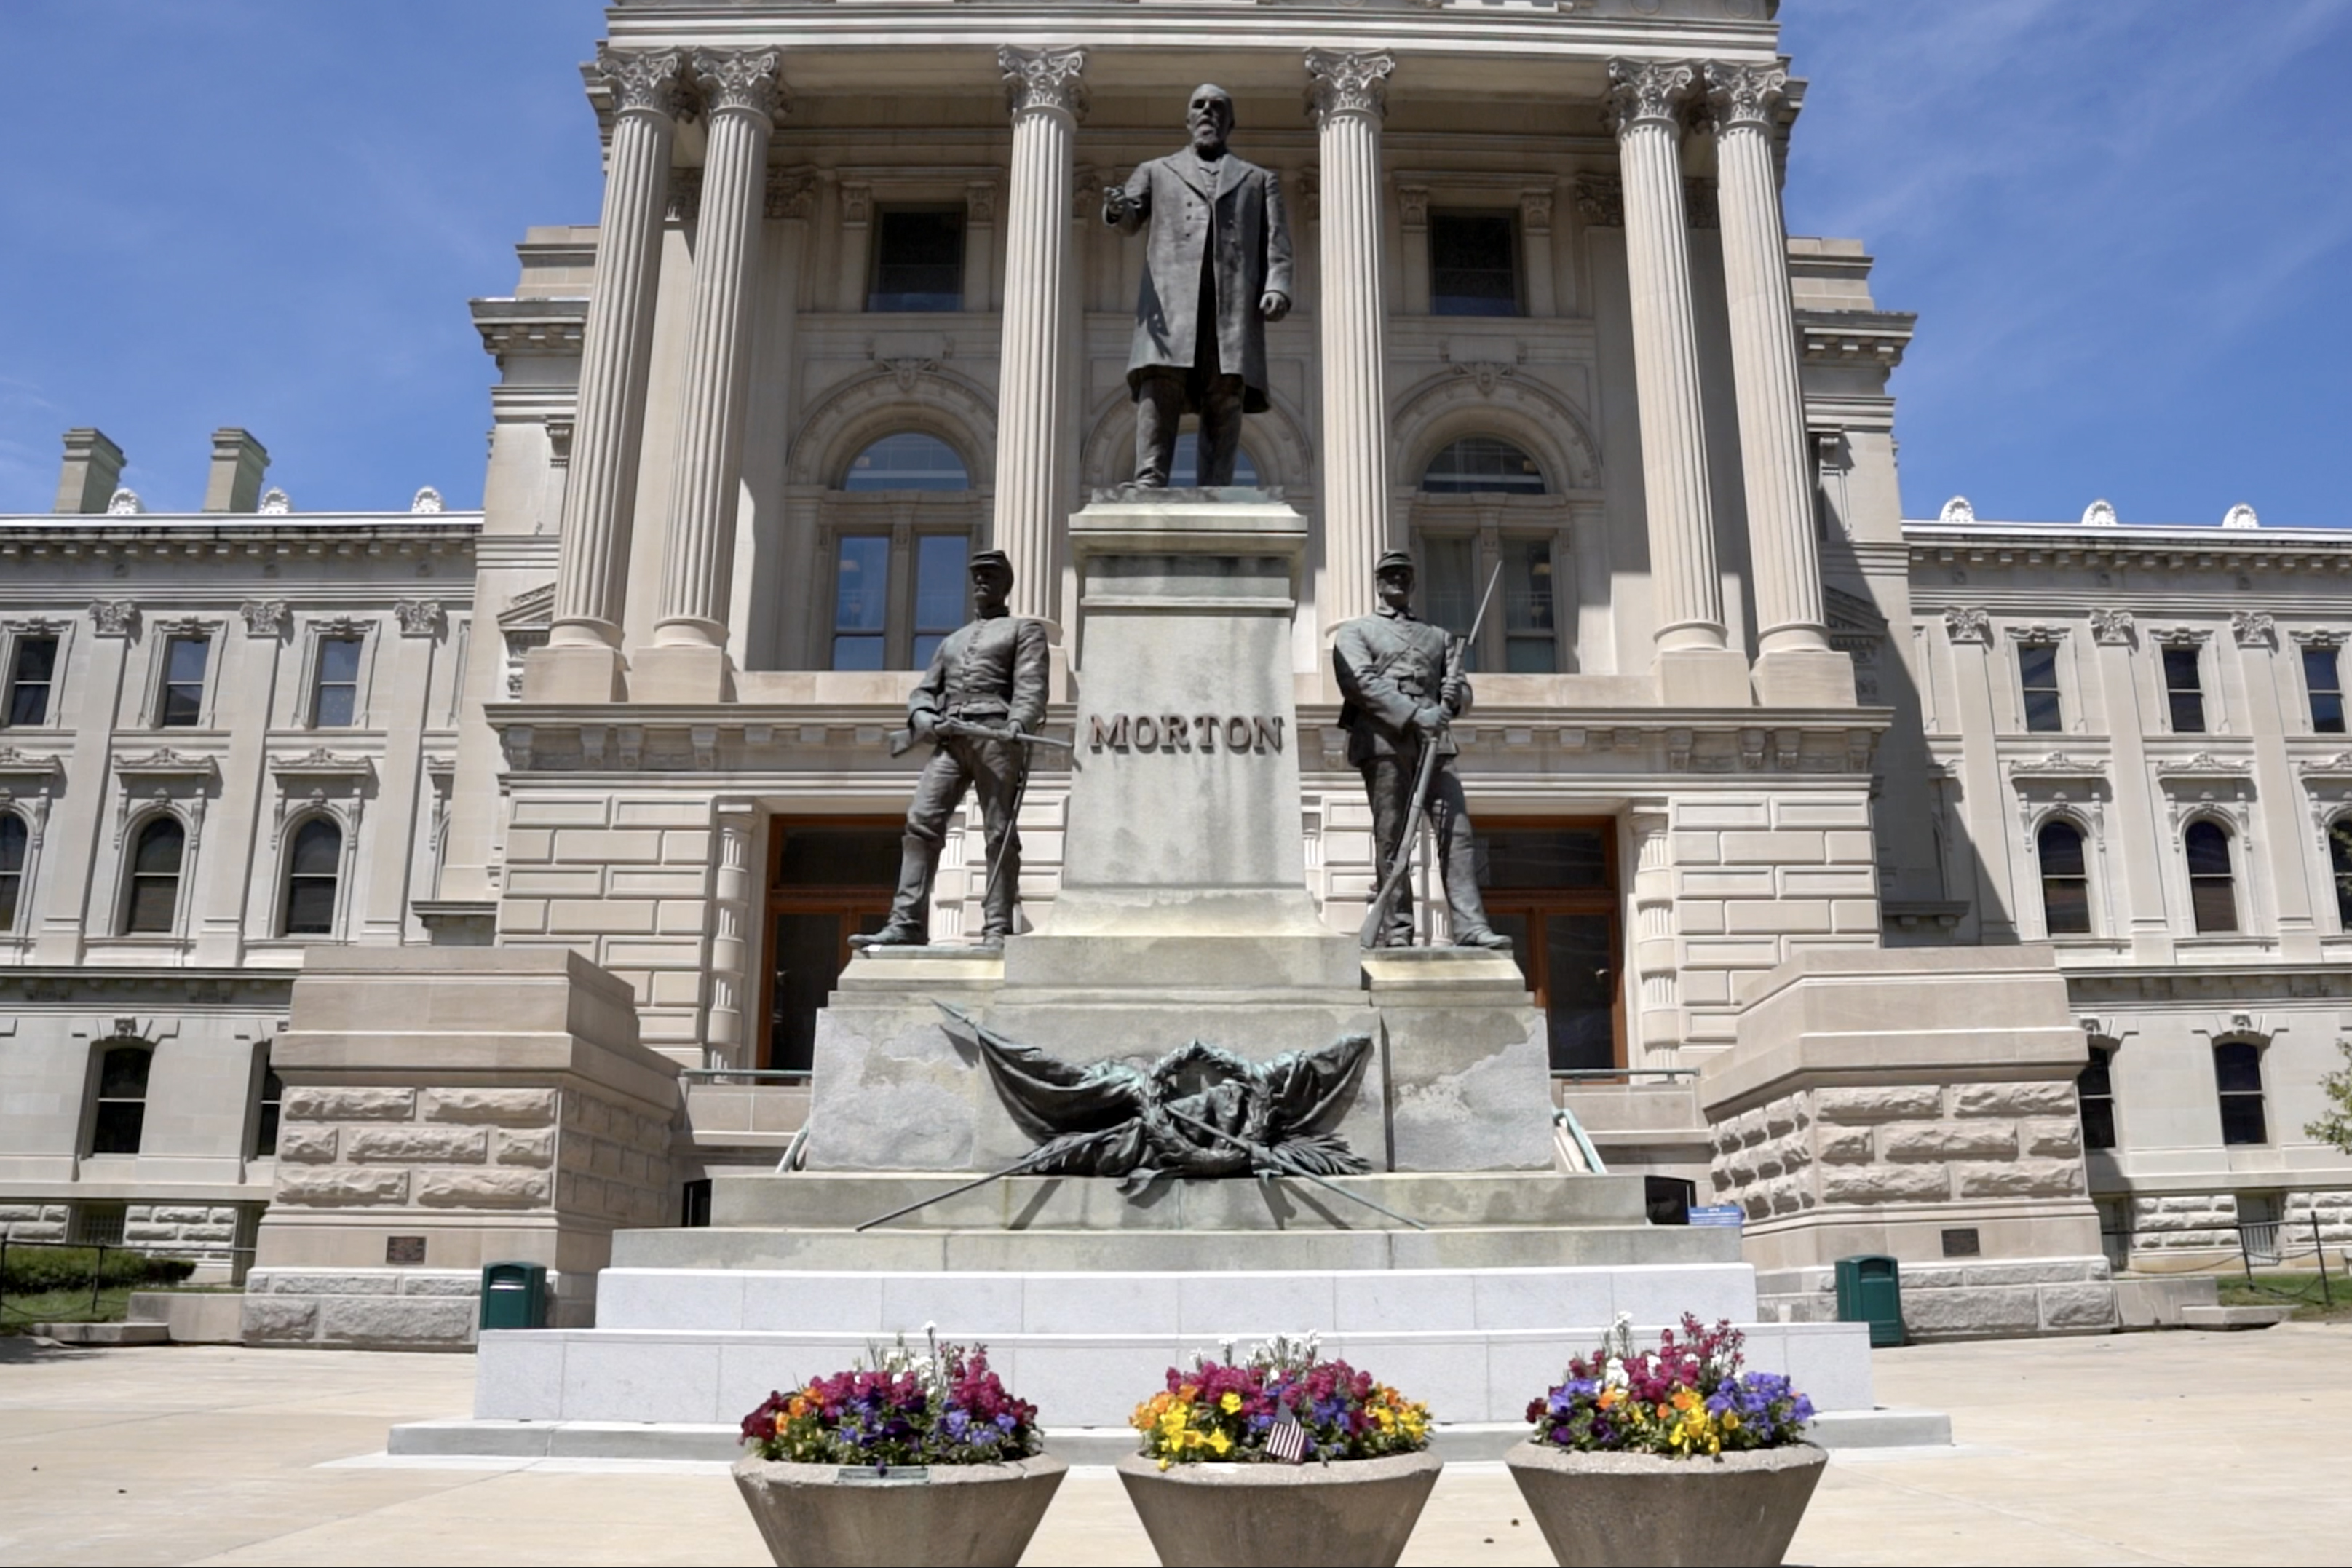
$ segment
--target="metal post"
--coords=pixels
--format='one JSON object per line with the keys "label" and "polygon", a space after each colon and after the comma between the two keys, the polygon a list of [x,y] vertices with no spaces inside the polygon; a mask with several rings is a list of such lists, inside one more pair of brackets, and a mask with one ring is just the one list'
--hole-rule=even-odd
{"label": "metal post", "polygon": [[2325,1253],[2318,1213],[2315,1203],[2310,1219],[2322,1293],[2324,1308],[2332,1308],[2332,1298],[2325,1258]]}
{"label": "metal post", "polygon": [[96,1247],[91,1286],[90,1312],[92,1321],[96,1320],[99,1311],[100,1289],[103,1273],[103,1261],[107,1249],[105,1244],[100,1243]]}
{"label": "metal post", "polygon": [[2242,1266],[2249,1290],[2253,1290],[2255,1286],[2251,1261],[2251,1254],[2247,1226],[2242,1220],[2238,1226],[2240,1234]]}

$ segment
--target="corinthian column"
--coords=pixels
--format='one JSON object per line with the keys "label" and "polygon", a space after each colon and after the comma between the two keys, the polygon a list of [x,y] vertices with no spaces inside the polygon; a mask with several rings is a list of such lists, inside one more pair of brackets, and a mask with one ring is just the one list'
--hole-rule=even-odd
{"label": "corinthian column", "polygon": [[1727,645],[1700,395],[1677,117],[1696,74],[1688,63],[1612,59],[1612,102],[1620,150],[1641,447],[1651,556],[1660,700],[1675,706],[1747,706],[1750,700],[1745,659]]}
{"label": "corinthian column", "polygon": [[571,468],[564,500],[553,619],[548,646],[532,653],[525,667],[524,697],[538,701],[609,701],[621,698],[621,632],[645,405],[659,250],[676,121],[680,109],[677,53],[620,52],[600,46],[596,66],[614,91],[614,116],[598,238],[595,279],[584,331]]}
{"label": "corinthian column", "polygon": [[1855,700],[1851,659],[1830,647],[1826,633],[1811,488],[1805,459],[1803,412],[1770,119],[1789,77],[1780,68],[1708,63],[1706,74],[1718,161],[1718,198],[1750,552],[1759,635],[1755,682],[1759,700],[1767,705],[1852,706]]}
{"label": "corinthian column", "polygon": [[1381,270],[1381,239],[1380,134],[1385,106],[1385,79],[1395,68],[1390,54],[1309,51],[1305,58],[1312,110],[1318,128],[1320,179],[1320,337],[1322,417],[1321,488],[1325,571],[1316,592],[1322,628],[1372,612],[1373,567],[1379,554],[1390,546],[1384,301]]}
{"label": "corinthian column", "polygon": [[722,700],[730,694],[730,662],[725,647],[749,365],[750,283],[756,268],[764,217],[767,154],[779,89],[776,51],[698,52],[692,68],[702,93],[708,134],[695,258],[694,299],[655,645],[637,653],[630,684],[633,698],[641,701],[704,702]]}
{"label": "corinthian column", "polygon": [[1073,319],[1067,297],[1075,124],[1085,105],[1083,50],[1029,49],[1001,47],[998,63],[1007,83],[1013,129],[1002,337],[993,543],[1008,554],[1015,574],[1013,613],[1054,622],[1059,574],[1056,547],[1063,492],[1062,375]]}

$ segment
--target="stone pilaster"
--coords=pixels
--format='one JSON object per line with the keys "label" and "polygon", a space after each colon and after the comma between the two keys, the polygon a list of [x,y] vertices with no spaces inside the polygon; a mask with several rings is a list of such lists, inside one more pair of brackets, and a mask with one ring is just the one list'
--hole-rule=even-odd
{"label": "stone pilaster", "polygon": [[1372,611],[1372,564],[1390,542],[1384,294],[1381,274],[1381,236],[1380,137],[1385,105],[1385,81],[1395,67],[1390,54],[1310,51],[1306,56],[1311,109],[1319,132],[1321,297],[1318,305],[1322,372],[1321,486],[1325,564],[1318,593],[1318,618],[1325,628]]}
{"label": "stone pilaster", "polygon": [[1013,613],[1055,622],[1059,568],[1056,554],[1057,517],[1066,500],[1059,392],[1073,318],[1067,297],[1075,125],[1085,106],[1083,50],[1033,50],[1007,47],[999,50],[999,64],[1007,84],[1013,129],[1002,339],[993,542],[1009,555],[1015,575]]}
{"label": "stone pilaster", "polygon": [[1717,191],[1759,637],[1755,683],[1759,700],[1767,705],[1848,706],[1855,701],[1852,659],[1828,643],[1782,219],[1772,142],[1772,119],[1788,79],[1778,68],[1708,63],[1706,75],[1718,158]]}
{"label": "stone pilaster", "polygon": [[1687,62],[1611,60],[1612,110],[1620,148],[1642,456],[1655,608],[1658,685],[1661,700],[1672,705],[1746,706],[1750,700],[1745,659],[1727,644],[1697,363],[1678,118],[1697,73]]}
{"label": "stone pilaster", "polygon": [[597,64],[614,93],[614,120],[598,238],[595,280],[583,337],[572,459],[565,497],[553,621],[548,646],[533,652],[526,665],[525,697],[532,700],[613,700],[621,694],[621,634],[654,318],[660,234],[668,191],[671,148],[680,108],[680,57],[675,52],[646,53],[600,48]]}
{"label": "stone pilaster", "polygon": [[758,265],[766,202],[766,160],[780,90],[776,51],[698,52],[691,68],[703,94],[708,136],[695,262],[695,296],[657,622],[653,645],[637,655],[630,684],[633,697],[641,701],[713,702],[732,695],[726,630],[749,374],[748,342],[753,310],[751,284]]}

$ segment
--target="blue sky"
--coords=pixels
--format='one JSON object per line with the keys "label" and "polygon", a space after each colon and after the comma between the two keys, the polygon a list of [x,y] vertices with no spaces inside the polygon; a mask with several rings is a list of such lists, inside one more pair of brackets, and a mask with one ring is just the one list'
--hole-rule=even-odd
{"label": "blue sky", "polygon": [[[411,0],[369,6],[271,0],[9,0],[0,6],[0,56],[14,67],[0,109],[0,512],[47,510],[63,428],[95,423],[130,452],[127,479],[158,510],[198,504],[213,427],[244,424],[271,448],[271,476],[303,510],[401,508],[426,482],[461,507],[478,503],[491,373],[463,302],[512,286],[512,245],[528,223],[593,221],[599,200],[594,137],[575,70],[602,27],[592,0]],[[2212,521],[2244,500],[2270,524],[2352,523],[2345,482],[2352,407],[2352,121],[2337,101],[2352,50],[2352,0],[2213,0],[2128,5],[2066,0],[1788,0],[1784,44],[1811,87],[1792,158],[1787,208],[1792,231],[1863,237],[1875,256],[1880,305],[1921,313],[1918,339],[1895,379],[1906,512],[1924,516],[1960,491],[1988,518],[2067,519],[2105,495],[2127,521]]]}

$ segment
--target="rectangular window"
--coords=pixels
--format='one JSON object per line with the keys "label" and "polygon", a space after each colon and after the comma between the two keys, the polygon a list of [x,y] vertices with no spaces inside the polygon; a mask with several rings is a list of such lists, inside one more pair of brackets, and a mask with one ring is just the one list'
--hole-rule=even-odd
{"label": "rectangular window", "polygon": [[2172,733],[2204,733],[2206,725],[2200,669],[2200,649],[2194,645],[2164,647],[2160,652],[2169,710]]}
{"label": "rectangular window", "polygon": [[2230,1145],[2264,1144],[2268,1142],[2262,1077],[2260,1047],[2244,1040],[2217,1043],[2213,1048],[2223,1143]]}
{"label": "rectangular window", "polygon": [[2111,1075],[2111,1052],[2105,1047],[2092,1047],[2089,1053],[2089,1063],[2078,1076],[2078,1100],[2085,1150],[2111,1151],[2116,1143],[2114,1092]]}
{"label": "rectangular window", "polygon": [[2344,734],[2347,729],[2340,671],[2340,653],[2336,647],[2306,647],[2302,653],[2314,733]]}
{"label": "rectangular window", "polygon": [[1507,540],[1503,545],[1505,574],[1506,669],[1517,673],[1551,673],[1557,670],[1558,640],[1555,626],[1552,545],[1549,539]]}
{"label": "rectangular window", "polygon": [[205,677],[209,652],[209,640],[202,637],[172,637],[166,645],[164,679],[160,712],[160,727],[196,727],[201,723]]}
{"label": "rectangular window", "polygon": [[837,670],[879,670],[886,668],[890,542],[885,535],[849,535],[838,540],[831,668]]}
{"label": "rectangular window", "polygon": [[37,726],[47,722],[58,640],[50,636],[26,636],[17,640],[8,694],[7,722],[13,726]]}
{"label": "rectangular window", "polygon": [[84,1246],[121,1246],[124,1239],[127,1218],[127,1205],[118,1204],[84,1204],[77,1209],[74,1230],[76,1242]]}
{"label": "rectangular window", "polygon": [[2018,652],[2025,726],[2029,732],[2060,732],[2063,728],[2057,667],[2057,647],[2053,643],[2019,644]]}
{"label": "rectangular window", "polygon": [[274,1157],[277,1150],[284,1088],[282,1081],[273,1070],[265,1066],[262,1070],[257,1111],[252,1158]]}
{"label": "rectangular window", "polygon": [[1431,313],[1444,315],[1516,316],[1521,313],[1517,279],[1516,219],[1507,214],[1431,214],[1428,226],[1432,285]]}
{"label": "rectangular window", "polygon": [[884,209],[875,226],[873,277],[866,308],[871,311],[954,311],[963,309],[964,212],[952,209]]}
{"label": "rectangular window", "polygon": [[915,668],[927,669],[941,640],[964,623],[969,597],[967,535],[929,535],[918,539],[916,552],[915,616],[912,662]]}
{"label": "rectangular window", "polygon": [[357,685],[362,638],[340,637],[322,639],[319,646],[311,719],[313,728],[347,728],[355,722]]}

